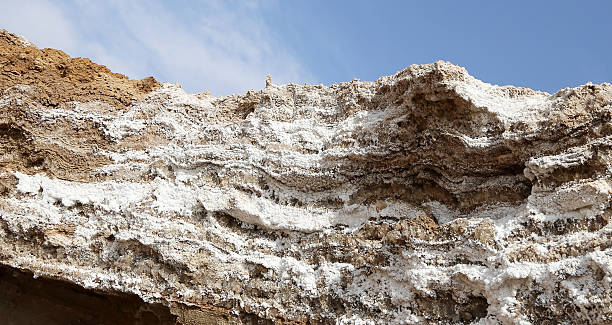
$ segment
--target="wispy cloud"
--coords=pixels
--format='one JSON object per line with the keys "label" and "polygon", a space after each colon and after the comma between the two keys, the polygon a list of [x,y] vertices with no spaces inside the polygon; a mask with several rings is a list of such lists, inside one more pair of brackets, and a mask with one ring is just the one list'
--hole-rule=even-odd
{"label": "wispy cloud", "polygon": [[[0,26],[22,35],[41,46],[58,47],[64,49],[71,55],[86,56],[99,63],[107,65],[114,71],[126,74],[132,78],[140,78],[152,75],[163,81],[180,82],[186,90],[193,92],[211,90],[215,96],[263,88],[266,74],[271,73],[276,83],[297,82],[310,82],[313,78],[294,53],[274,38],[261,12],[261,7],[268,4],[257,2],[209,1],[200,3],[186,2],[179,7],[178,2],[166,3],[159,1],[114,1],[110,2],[90,1],[65,2],[55,6],[46,1],[38,0],[25,5],[17,3],[0,5],[2,12]],[[19,13],[19,19],[6,20],[11,16],[7,10]]]}
{"label": "wispy cloud", "polygon": [[44,0],[33,0],[31,1],[0,1],[0,29],[6,29],[12,32],[25,36],[31,41],[37,43],[38,46],[47,47],[53,46],[68,51],[72,51],[77,48],[77,36],[75,32],[75,26],[68,21],[61,10],[48,1]]}

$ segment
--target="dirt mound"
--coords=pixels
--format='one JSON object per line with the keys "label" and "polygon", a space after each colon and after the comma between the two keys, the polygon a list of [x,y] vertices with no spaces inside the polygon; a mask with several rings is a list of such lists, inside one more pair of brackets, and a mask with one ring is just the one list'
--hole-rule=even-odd
{"label": "dirt mound", "polygon": [[140,80],[130,80],[127,76],[112,72],[105,66],[96,64],[85,58],[71,58],[62,51],[54,49],[39,49],[23,40],[23,38],[0,29],[0,89],[6,89],[16,85],[35,85],[40,92],[37,97],[40,98],[42,104],[50,106],[57,106],[70,101],[77,101],[86,102],[95,101],[106,102],[116,107],[124,107],[141,98],[146,94],[160,86],[154,78],[150,77]]}

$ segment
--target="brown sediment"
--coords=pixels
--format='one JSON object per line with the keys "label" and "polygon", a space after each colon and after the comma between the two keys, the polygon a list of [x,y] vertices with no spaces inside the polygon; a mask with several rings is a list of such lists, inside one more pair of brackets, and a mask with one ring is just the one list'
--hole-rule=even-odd
{"label": "brown sediment", "polygon": [[71,58],[61,50],[51,49],[39,49],[30,44],[24,43],[23,39],[4,30],[0,30],[0,89],[4,90],[17,85],[24,85],[35,86],[37,99],[44,105],[53,107],[66,104],[71,101],[87,102],[96,101],[107,103],[114,107],[122,109],[161,86],[154,78],[150,77],[140,80],[131,80],[124,75],[112,72],[105,66],[96,64],[85,58]]}
{"label": "brown sediment", "polygon": [[[73,180],[90,180],[98,178],[90,174],[92,170],[110,163],[109,158],[98,154],[99,149],[110,149],[113,145],[96,124],[88,120],[82,125],[71,125],[64,120],[58,118],[51,125],[38,123],[39,116],[27,108],[34,106],[59,107],[72,110],[71,102],[97,102],[105,104],[96,106],[94,112],[107,113],[126,108],[160,86],[154,78],[150,77],[140,80],[131,80],[122,74],[114,73],[104,66],[96,64],[85,58],[71,58],[59,49],[39,49],[22,38],[0,29],[0,93],[12,103],[0,109],[0,170],[20,171],[29,173],[44,172],[57,178]],[[134,143],[146,143],[143,138],[135,139]]]}

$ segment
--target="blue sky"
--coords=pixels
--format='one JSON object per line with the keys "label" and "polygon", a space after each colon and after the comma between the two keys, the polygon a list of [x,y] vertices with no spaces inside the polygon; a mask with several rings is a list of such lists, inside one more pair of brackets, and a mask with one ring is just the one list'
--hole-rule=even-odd
{"label": "blue sky", "polygon": [[353,79],[374,80],[381,76],[392,74],[411,64],[431,63],[441,59],[466,67],[472,75],[484,81],[500,85],[511,84],[551,92],[589,82],[612,82],[612,1],[309,1],[277,0],[243,1],[220,0],[210,1],[96,1],[51,1],[47,0],[13,1],[0,0],[0,27],[25,36],[40,47],[60,48],[72,56],[86,57],[136,79],[152,75],[161,81],[178,82],[189,92],[211,91],[214,96],[264,88],[266,74],[271,74],[275,83],[317,83],[330,84]]}

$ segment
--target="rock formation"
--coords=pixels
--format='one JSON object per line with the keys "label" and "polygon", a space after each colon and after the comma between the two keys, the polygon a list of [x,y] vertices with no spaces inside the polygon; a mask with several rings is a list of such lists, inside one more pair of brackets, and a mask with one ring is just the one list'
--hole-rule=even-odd
{"label": "rock formation", "polygon": [[159,83],[150,77],[136,82],[85,59],[72,59],[59,50],[37,48],[20,37],[0,31],[0,263],[0,316],[15,325],[46,317],[48,324],[80,323],[173,324],[329,324],[457,324],[554,324],[559,323],[612,324],[612,84],[590,84],[552,94],[511,86],[495,86],[477,80],[460,67],[444,62],[414,66],[373,82],[353,81],[328,86],[267,83],[263,90],[222,97],[186,93],[179,85]]}

